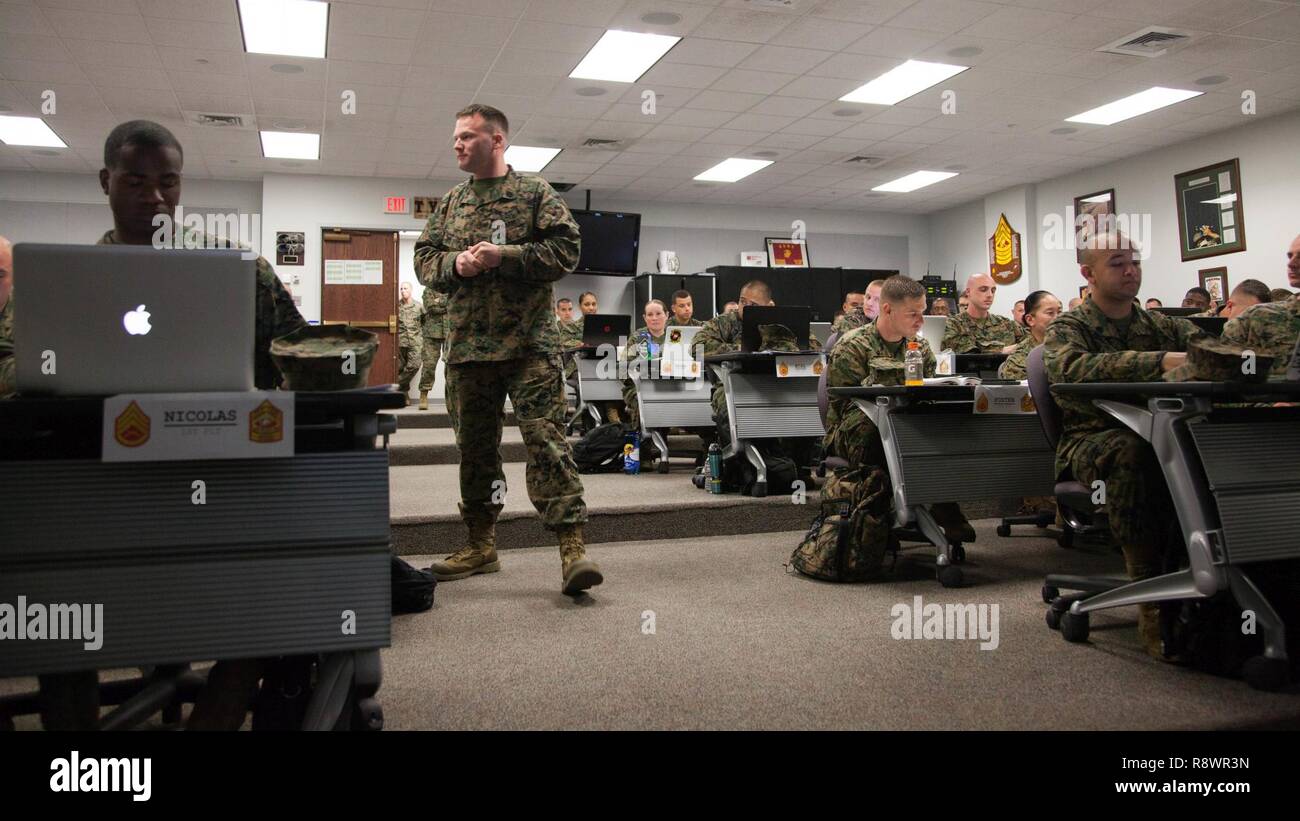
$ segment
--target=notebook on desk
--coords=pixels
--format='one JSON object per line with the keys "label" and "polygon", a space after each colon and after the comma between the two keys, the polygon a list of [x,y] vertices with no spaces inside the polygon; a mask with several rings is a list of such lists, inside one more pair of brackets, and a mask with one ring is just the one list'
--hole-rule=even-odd
{"label": "notebook on desk", "polygon": [[744,309],[742,321],[742,352],[753,352],[761,350],[761,335],[759,329],[762,325],[778,324],[787,327],[795,334],[800,350],[810,350],[810,328],[812,309],[807,306],[749,306]]}
{"label": "notebook on desk", "polygon": [[14,267],[21,272],[21,307],[14,314],[17,391],[25,395],[107,395],[125,393],[243,392],[254,388],[255,295],[256,261],[242,259],[240,250],[156,250],[147,246],[107,245],[53,245],[24,243],[14,246]]}

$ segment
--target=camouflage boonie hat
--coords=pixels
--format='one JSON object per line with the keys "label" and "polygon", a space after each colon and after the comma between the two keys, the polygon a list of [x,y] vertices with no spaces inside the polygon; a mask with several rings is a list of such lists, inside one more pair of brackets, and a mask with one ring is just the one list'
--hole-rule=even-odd
{"label": "camouflage boonie hat", "polygon": [[1255,353],[1254,373],[1245,373],[1244,366],[1247,361],[1243,354],[1248,348],[1211,338],[1194,341],[1189,344],[1186,362],[1163,375],[1163,380],[1172,382],[1193,381],[1230,382],[1261,382],[1266,380],[1274,357]]}
{"label": "camouflage boonie hat", "polygon": [[307,326],[272,341],[270,347],[272,358],[285,377],[290,391],[333,391],[354,389],[364,387],[378,346],[378,336],[371,332],[345,325],[325,325],[321,326]]}
{"label": "camouflage boonie hat", "polygon": [[760,339],[759,351],[796,352],[800,350],[797,339],[793,331],[783,325],[777,324],[759,325]]}

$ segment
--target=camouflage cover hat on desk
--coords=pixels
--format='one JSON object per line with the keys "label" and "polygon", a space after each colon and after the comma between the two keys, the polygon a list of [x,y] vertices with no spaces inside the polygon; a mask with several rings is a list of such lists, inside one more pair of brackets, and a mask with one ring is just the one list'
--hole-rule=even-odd
{"label": "camouflage cover hat on desk", "polygon": [[326,325],[322,326],[307,326],[272,341],[270,347],[271,356],[285,377],[288,389],[298,391],[333,391],[354,389],[364,387],[378,346],[378,337],[374,333],[345,325]]}
{"label": "camouflage cover hat on desk", "polygon": [[1242,346],[1224,342],[1215,338],[1195,340],[1188,345],[1186,362],[1163,375],[1164,381],[1255,382],[1265,382],[1274,357],[1256,354],[1252,373],[1247,373],[1244,366],[1248,359],[1242,355],[1249,349]]}
{"label": "camouflage cover hat on desk", "polygon": [[784,325],[777,324],[759,325],[760,341],[759,350],[791,353],[800,351],[797,338],[793,331]]}

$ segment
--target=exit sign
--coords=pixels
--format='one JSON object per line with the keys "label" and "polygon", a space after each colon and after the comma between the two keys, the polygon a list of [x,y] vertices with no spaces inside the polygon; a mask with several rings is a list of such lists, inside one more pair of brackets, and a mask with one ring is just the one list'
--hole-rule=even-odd
{"label": "exit sign", "polygon": [[410,204],[408,196],[389,196],[385,198],[385,204],[384,213],[389,214],[408,214],[410,211]]}

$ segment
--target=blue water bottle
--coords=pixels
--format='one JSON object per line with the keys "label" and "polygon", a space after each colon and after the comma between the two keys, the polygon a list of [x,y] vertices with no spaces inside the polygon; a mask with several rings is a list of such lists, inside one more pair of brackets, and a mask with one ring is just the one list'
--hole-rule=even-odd
{"label": "blue water bottle", "polygon": [[708,451],[708,465],[709,479],[708,488],[710,493],[718,494],[722,494],[722,482],[721,478],[722,468],[722,455],[721,450],[718,444],[715,442],[710,444]]}
{"label": "blue water bottle", "polygon": [[639,455],[640,433],[634,430],[629,432],[625,435],[624,456],[624,472],[628,475],[635,475],[640,473],[640,459]]}

